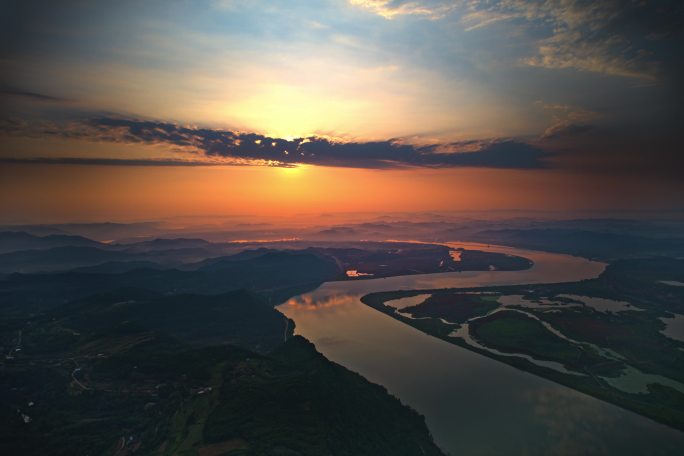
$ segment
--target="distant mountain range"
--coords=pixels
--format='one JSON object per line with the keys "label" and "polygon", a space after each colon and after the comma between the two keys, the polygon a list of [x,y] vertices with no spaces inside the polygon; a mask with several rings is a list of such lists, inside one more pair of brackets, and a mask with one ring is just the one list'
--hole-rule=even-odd
{"label": "distant mountain range", "polygon": [[0,254],[24,250],[45,249],[70,246],[77,247],[96,247],[104,245],[84,237],[72,235],[55,234],[44,236],[38,236],[23,232],[10,231],[12,232],[0,232]]}
{"label": "distant mountain range", "polygon": [[123,272],[115,271],[122,263],[108,263],[84,270],[80,269],[64,272],[33,274],[12,274],[0,281],[0,292],[14,305],[42,308],[50,307],[64,302],[64,296],[74,299],[123,288],[141,288],[163,293],[184,293],[217,294],[244,288],[260,292],[277,303],[299,290],[314,288],[325,281],[343,278],[344,273],[333,259],[310,252],[294,251],[274,251],[265,249],[254,254],[242,254],[232,257],[219,258],[191,270],[149,268],[128,270],[125,266]]}
{"label": "distant mountain range", "polygon": [[664,238],[606,232],[555,228],[557,229],[507,229],[482,231],[473,235],[473,239],[482,242],[528,248],[546,251],[572,254],[589,258],[608,260],[648,256],[671,255],[684,255],[684,238]]}

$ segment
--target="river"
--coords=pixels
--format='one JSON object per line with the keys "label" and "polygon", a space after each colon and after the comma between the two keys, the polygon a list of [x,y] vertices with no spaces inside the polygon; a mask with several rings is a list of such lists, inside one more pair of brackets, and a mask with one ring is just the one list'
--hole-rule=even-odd
{"label": "river", "polygon": [[295,333],[306,337],[329,359],[387,388],[389,392],[425,416],[427,424],[436,442],[443,450],[452,455],[539,454],[672,454],[684,448],[684,434],[624,409],[425,334],[361,303],[360,298],[367,293],[405,289],[426,289],[538,283],[569,282],[595,277],[603,271],[605,264],[572,256],[505,247],[458,242],[445,244],[453,248],[477,249],[527,257],[535,263],[531,269],[519,271],[456,272],[334,282],[327,282],[314,291],[292,298],[277,308],[296,323]]}

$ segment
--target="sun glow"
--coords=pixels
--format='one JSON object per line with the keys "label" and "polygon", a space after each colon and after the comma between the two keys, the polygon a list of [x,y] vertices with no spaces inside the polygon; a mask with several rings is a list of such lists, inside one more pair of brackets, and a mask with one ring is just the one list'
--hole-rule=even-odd
{"label": "sun glow", "polygon": [[304,165],[295,165],[290,167],[280,167],[279,169],[282,176],[290,178],[301,177],[304,172]]}
{"label": "sun glow", "polygon": [[286,139],[311,136],[321,129],[321,119],[329,119],[324,125],[329,128],[336,124],[346,125],[353,122],[353,119],[361,117],[362,112],[370,108],[367,101],[362,101],[348,97],[333,95],[335,91],[321,83],[313,87],[299,87],[295,85],[266,83],[260,86],[256,82],[257,88],[247,97],[227,106],[222,117],[237,117],[241,123],[258,128],[267,135]]}

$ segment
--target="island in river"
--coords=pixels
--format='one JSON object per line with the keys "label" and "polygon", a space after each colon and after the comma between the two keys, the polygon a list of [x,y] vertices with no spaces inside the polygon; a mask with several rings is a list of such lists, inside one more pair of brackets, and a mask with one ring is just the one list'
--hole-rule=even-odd
{"label": "island in river", "polygon": [[684,313],[684,288],[670,285],[682,279],[684,260],[660,258],[644,260],[625,260],[612,263],[598,278],[572,283],[427,290],[407,290],[373,293],[363,297],[362,302],[428,334],[626,408],[678,429],[684,430],[684,340],[667,335],[667,320]]}

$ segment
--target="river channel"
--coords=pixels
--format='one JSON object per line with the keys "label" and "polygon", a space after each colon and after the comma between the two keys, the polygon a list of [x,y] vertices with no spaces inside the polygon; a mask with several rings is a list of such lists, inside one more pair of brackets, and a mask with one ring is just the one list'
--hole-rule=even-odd
{"label": "river channel", "polygon": [[568,282],[596,277],[604,270],[605,264],[573,256],[498,246],[455,242],[446,244],[453,248],[473,249],[522,256],[535,262],[531,268],[523,271],[497,271],[455,272],[333,282],[327,282],[315,290],[293,298],[277,308],[296,323],[295,333],[306,337],[329,359],[387,388],[389,392],[424,416],[436,443],[447,453],[453,455],[542,454],[673,454],[684,449],[684,433],[680,432],[624,409],[425,334],[361,303],[360,297],[372,292],[399,290]]}

